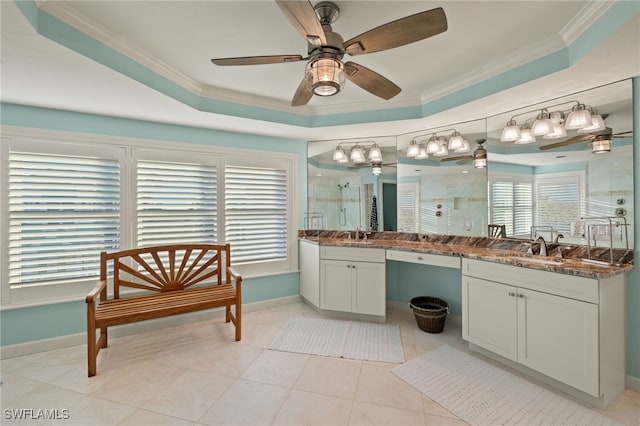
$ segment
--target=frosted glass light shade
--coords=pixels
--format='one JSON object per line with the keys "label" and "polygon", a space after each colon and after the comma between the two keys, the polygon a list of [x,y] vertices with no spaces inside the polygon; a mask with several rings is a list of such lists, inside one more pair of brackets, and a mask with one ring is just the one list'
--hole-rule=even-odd
{"label": "frosted glass light shade", "polygon": [[468,141],[464,137],[463,140],[463,144],[460,148],[455,150],[456,153],[462,153],[469,152],[470,150],[470,145]]}
{"label": "frosted glass light shade", "polygon": [[338,145],[334,151],[333,156],[333,160],[336,161],[340,162],[342,160],[346,160],[347,158],[345,151],[340,147]]}
{"label": "frosted glass light shade", "polygon": [[369,152],[368,158],[372,163],[377,162],[383,162],[381,150],[378,145],[374,143]]}
{"label": "frosted glass light shade", "polygon": [[434,156],[444,156],[448,155],[447,143],[445,138],[443,137],[439,137],[438,140],[438,148],[437,152],[433,153]]}
{"label": "frosted glass light shade", "polygon": [[429,138],[426,148],[427,154],[433,154],[437,153],[440,149],[440,146],[438,140],[435,135],[434,135]]}
{"label": "frosted glass light shade", "polygon": [[553,132],[547,134],[543,136],[543,139],[554,139],[561,138],[567,136],[567,133],[565,129],[562,125],[558,123],[554,123],[553,126]]}
{"label": "frosted glass light shade", "polygon": [[382,172],[382,165],[380,164],[373,164],[372,167],[372,174],[376,176],[379,176]]}
{"label": "frosted glass light shade", "polygon": [[415,158],[419,153],[420,148],[419,147],[415,140],[412,140],[407,149],[406,155],[411,158]]}
{"label": "frosted glass light shade", "polygon": [[593,153],[598,154],[607,153],[611,151],[612,141],[609,139],[603,139],[599,140],[594,140],[591,145],[592,154]]}
{"label": "frosted glass light shade", "polygon": [[531,128],[531,133],[535,136],[543,136],[549,133],[553,132],[553,124],[548,113],[546,112],[541,112],[536,118]]}
{"label": "frosted glass light shade", "polygon": [[530,126],[528,124],[524,124],[522,128],[520,130],[520,137],[516,142],[515,140],[515,144],[527,144],[534,143],[537,141],[535,136],[532,134]]}
{"label": "frosted glass light shade", "polygon": [[350,160],[354,163],[361,163],[365,162],[365,157],[364,150],[361,146],[357,145],[356,145],[351,149]]}
{"label": "frosted glass light shade", "polygon": [[320,58],[310,62],[307,66],[306,73],[308,80],[311,85],[313,93],[319,96],[329,96],[334,95],[340,91],[344,85],[345,80],[344,69],[344,64],[338,60],[331,58]]}
{"label": "frosted glass light shade", "polygon": [[592,120],[592,124],[593,125],[584,127],[578,130],[578,134],[583,134],[600,131],[605,130],[606,126],[603,119],[601,115],[597,114],[591,116]]}
{"label": "frosted glass light shade", "polygon": [[565,130],[571,130],[580,129],[592,125],[592,118],[591,114],[584,104],[578,104],[573,107],[572,110],[567,117],[565,123]]}
{"label": "frosted glass light shade", "polygon": [[463,147],[463,138],[459,132],[455,131],[454,131],[449,139],[448,144],[448,149],[451,150],[457,150]]}
{"label": "frosted glass light shade", "polygon": [[509,120],[502,132],[501,138],[501,142],[512,142],[517,141],[520,137],[520,129],[514,120]]}
{"label": "frosted glass light shade", "polygon": [[419,159],[425,159],[429,157],[425,148],[421,143],[419,146],[419,154],[414,158]]}

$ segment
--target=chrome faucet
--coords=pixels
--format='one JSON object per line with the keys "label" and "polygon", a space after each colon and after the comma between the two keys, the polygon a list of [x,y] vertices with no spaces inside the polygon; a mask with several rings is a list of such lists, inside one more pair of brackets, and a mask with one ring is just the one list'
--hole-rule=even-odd
{"label": "chrome faucet", "polygon": [[359,225],[357,228],[356,226],[355,233],[355,240],[359,242],[360,236],[361,229]]}
{"label": "chrome faucet", "polygon": [[539,255],[542,256],[547,256],[547,246],[545,241],[543,237],[541,236],[539,236],[536,241],[539,242],[540,242],[540,246]]}
{"label": "chrome faucet", "polygon": [[564,235],[560,233],[557,233],[553,241],[553,243],[558,243],[559,241],[559,239],[563,239],[564,237]]}
{"label": "chrome faucet", "polygon": [[351,232],[349,231],[344,231],[340,233],[339,236],[345,236],[345,234],[350,241],[351,238]]}

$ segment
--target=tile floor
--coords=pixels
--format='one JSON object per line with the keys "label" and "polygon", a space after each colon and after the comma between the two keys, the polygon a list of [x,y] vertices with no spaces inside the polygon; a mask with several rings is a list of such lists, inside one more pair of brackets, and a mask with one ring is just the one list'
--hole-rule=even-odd
{"label": "tile floor", "polygon": [[[465,425],[461,420],[389,372],[398,364],[358,361],[265,350],[290,316],[320,316],[302,301],[244,314],[243,341],[233,342],[233,327],[219,319],[110,340],[110,347],[99,354],[98,376],[86,377],[86,349],[84,345],[3,360],[1,364],[3,384],[0,388],[2,407],[1,424],[130,425],[383,425]],[[448,322],[442,334],[426,334],[417,328],[411,312],[390,311],[386,322],[400,325],[405,358],[409,360],[443,344],[467,350],[459,329]],[[640,393],[627,390],[603,412],[608,416],[626,425],[640,425]],[[15,420],[7,418],[6,408],[68,409],[69,419],[53,420]]]}

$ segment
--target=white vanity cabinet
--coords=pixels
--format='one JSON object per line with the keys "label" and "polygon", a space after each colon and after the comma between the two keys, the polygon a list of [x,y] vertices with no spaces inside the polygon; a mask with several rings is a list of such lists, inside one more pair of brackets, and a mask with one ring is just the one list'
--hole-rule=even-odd
{"label": "white vanity cabinet", "polygon": [[300,293],[302,297],[315,306],[319,306],[320,291],[319,278],[319,258],[320,246],[312,242],[300,240],[299,245],[300,281]]}
{"label": "white vanity cabinet", "polygon": [[623,275],[600,280],[471,259],[462,259],[462,275],[463,339],[503,358],[553,379],[552,384],[557,381],[592,397],[588,402],[606,407],[625,387],[624,298],[625,288]]}
{"label": "white vanity cabinet", "polygon": [[378,316],[385,316],[386,310],[385,257],[385,249],[349,247],[321,246],[320,251],[320,302],[318,306],[322,309]]}

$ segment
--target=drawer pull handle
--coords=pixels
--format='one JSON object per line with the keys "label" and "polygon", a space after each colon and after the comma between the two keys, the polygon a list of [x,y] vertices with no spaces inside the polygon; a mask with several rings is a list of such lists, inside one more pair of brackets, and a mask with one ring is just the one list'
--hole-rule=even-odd
{"label": "drawer pull handle", "polygon": [[518,294],[517,297],[521,298],[525,298],[526,297],[522,294]]}
{"label": "drawer pull handle", "polygon": [[513,292],[509,292],[508,295],[514,297],[517,295]]}
{"label": "drawer pull handle", "polygon": [[418,256],[417,259],[418,260],[422,261],[423,259],[423,257],[422,256]]}

